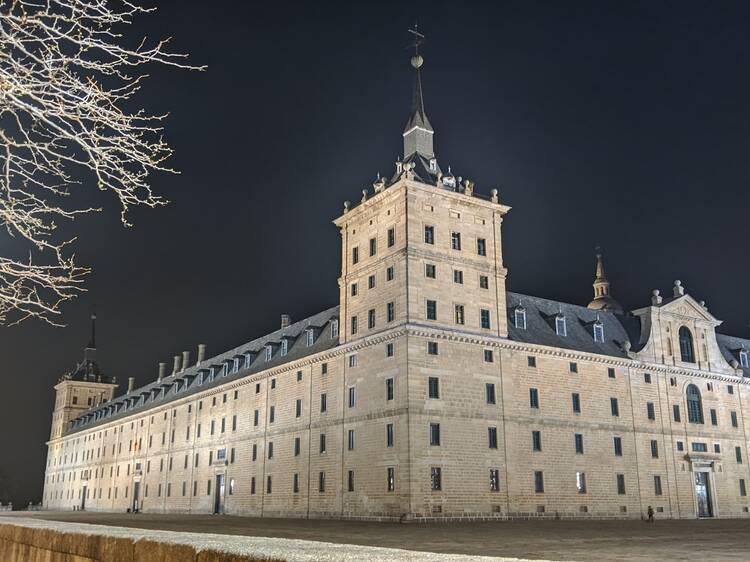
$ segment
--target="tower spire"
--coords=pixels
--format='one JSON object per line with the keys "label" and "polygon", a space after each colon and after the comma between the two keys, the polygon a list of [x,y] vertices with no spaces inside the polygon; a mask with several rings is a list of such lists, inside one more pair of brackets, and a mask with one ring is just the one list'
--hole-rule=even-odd
{"label": "tower spire", "polygon": [[611,295],[610,284],[606,275],[602,254],[599,247],[596,248],[596,270],[595,279],[593,284],[594,298],[589,304],[587,308],[595,310],[602,310],[617,313],[624,312],[621,306]]}
{"label": "tower spire", "polygon": [[405,127],[403,135],[404,139],[404,156],[405,160],[415,153],[419,154],[428,159],[432,159],[434,155],[433,146],[433,137],[434,131],[425,112],[421,78],[421,68],[425,62],[419,51],[420,45],[424,43],[425,36],[419,32],[416,23],[413,29],[408,30],[415,37],[411,46],[414,50],[414,54],[411,58],[411,65],[415,70],[410,117]]}

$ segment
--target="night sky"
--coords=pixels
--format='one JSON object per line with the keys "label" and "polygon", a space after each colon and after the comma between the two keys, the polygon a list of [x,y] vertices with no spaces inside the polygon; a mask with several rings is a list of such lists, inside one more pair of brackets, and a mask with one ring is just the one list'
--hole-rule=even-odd
{"label": "night sky", "polygon": [[[356,201],[379,173],[390,175],[402,148],[401,132],[408,116],[412,83],[407,30],[417,18],[425,36],[423,80],[426,109],[435,131],[435,148],[440,165],[474,181],[480,194],[498,187],[502,202],[513,207],[502,228],[509,289],[585,305],[592,297],[595,245],[602,245],[614,296],[628,309],[647,306],[652,288],[669,295],[674,278],[724,322],[722,332],[750,338],[748,210],[750,206],[750,5],[746,2],[427,2],[215,2],[158,1],[158,13],[138,19],[127,33],[154,38],[174,35],[173,50],[190,52],[192,62],[209,66],[203,73],[154,67],[138,101],[152,112],[170,111],[165,135],[176,151],[172,163],[182,174],[153,176],[153,189],[173,201],[168,207],[133,212],[134,228],[124,229],[112,199],[104,213],[76,221],[69,232],[79,235],[78,261],[92,267],[87,293],[64,309],[67,328],[53,328],[34,321],[0,331],[3,391],[0,400],[0,469],[12,480],[16,504],[40,500],[55,381],[79,360],[88,338],[88,314],[97,307],[99,360],[104,372],[119,377],[122,392],[130,375],[141,385],[156,377],[158,361],[171,362],[171,356],[206,342],[210,356],[278,328],[281,312],[298,319],[337,304],[341,237],[330,221],[340,213],[344,199]],[[1,233],[0,251],[11,242]]]}

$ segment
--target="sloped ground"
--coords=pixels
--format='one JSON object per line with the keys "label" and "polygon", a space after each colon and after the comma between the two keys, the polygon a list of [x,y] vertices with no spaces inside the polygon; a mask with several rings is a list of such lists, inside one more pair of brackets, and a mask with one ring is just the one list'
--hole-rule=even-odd
{"label": "sloped ground", "polygon": [[[293,539],[439,553],[549,560],[620,560],[639,561],[684,560],[750,560],[750,520],[659,520],[654,524],[633,520],[597,521],[530,521],[405,524],[350,521],[246,518],[233,516],[93,513],[83,512],[40,512],[35,514],[22,514],[41,519],[156,530]],[[399,553],[401,558],[391,553],[387,559],[405,559],[406,553]],[[369,555],[359,559],[376,560]],[[333,547],[323,546],[329,553]]]}

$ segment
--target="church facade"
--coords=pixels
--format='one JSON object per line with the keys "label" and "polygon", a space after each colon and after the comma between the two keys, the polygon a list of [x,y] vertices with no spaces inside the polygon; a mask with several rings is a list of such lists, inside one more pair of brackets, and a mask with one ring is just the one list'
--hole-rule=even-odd
{"label": "church facade", "polygon": [[93,335],[82,364],[58,381],[42,501],[47,509],[230,514],[277,517],[328,517],[409,520],[534,517],[641,518],[651,505],[659,518],[748,517],[750,393],[749,340],[719,334],[720,322],[677,281],[667,296],[654,291],[642,308],[625,312],[612,295],[601,256],[597,256],[594,298],[586,307],[507,291],[501,228],[510,209],[493,189],[488,196],[477,193],[473,183],[440,168],[433,147],[434,131],[424,109],[421,80],[422,56],[412,57],[415,74],[411,114],[403,134],[404,154],[391,178],[380,178],[334,221],[341,234],[340,304],[297,323],[283,315],[281,329],[210,358],[202,345],[193,363],[188,352],[176,357],[170,373],[162,363],[155,381],[116,396],[117,381],[100,372]]}

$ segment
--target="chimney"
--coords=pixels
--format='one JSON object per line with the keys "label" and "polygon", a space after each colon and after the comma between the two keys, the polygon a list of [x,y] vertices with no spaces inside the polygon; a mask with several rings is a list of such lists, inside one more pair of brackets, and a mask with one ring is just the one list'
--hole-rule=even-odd
{"label": "chimney", "polygon": [[188,351],[183,351],[182,356],[182,369],[183,371],[188,368],[190,360],[190,352]]}
{"label": "chimney", "polygon": [[206,351],[206,344],[199,344],[198,347],[197,365],[198,365],[202,364],[205,359]]}
{"label": "chimney", "polygon": [[291,323],[291,316],[287,314],[282,314],[281,317],[281,328],[283,329],[288,327]]}
{"label": "chimney", "polygon": [[171,374],[176,374],[180,371],[180,367],[181,359],[180,355],[175,355],[174,358],[173,373]]}
{"label": "chimney", "polygon": [[128,379],[128,383],[127,392],[128,394],[132,392],[134,389],[135,381],[134,377],[129,377]]}
{"label": "chimney", "polygon": [[158,367],[158,379],[156,380],[161,381],[166,375],[166,370],[167,364],[164,362],[159,362]]}

